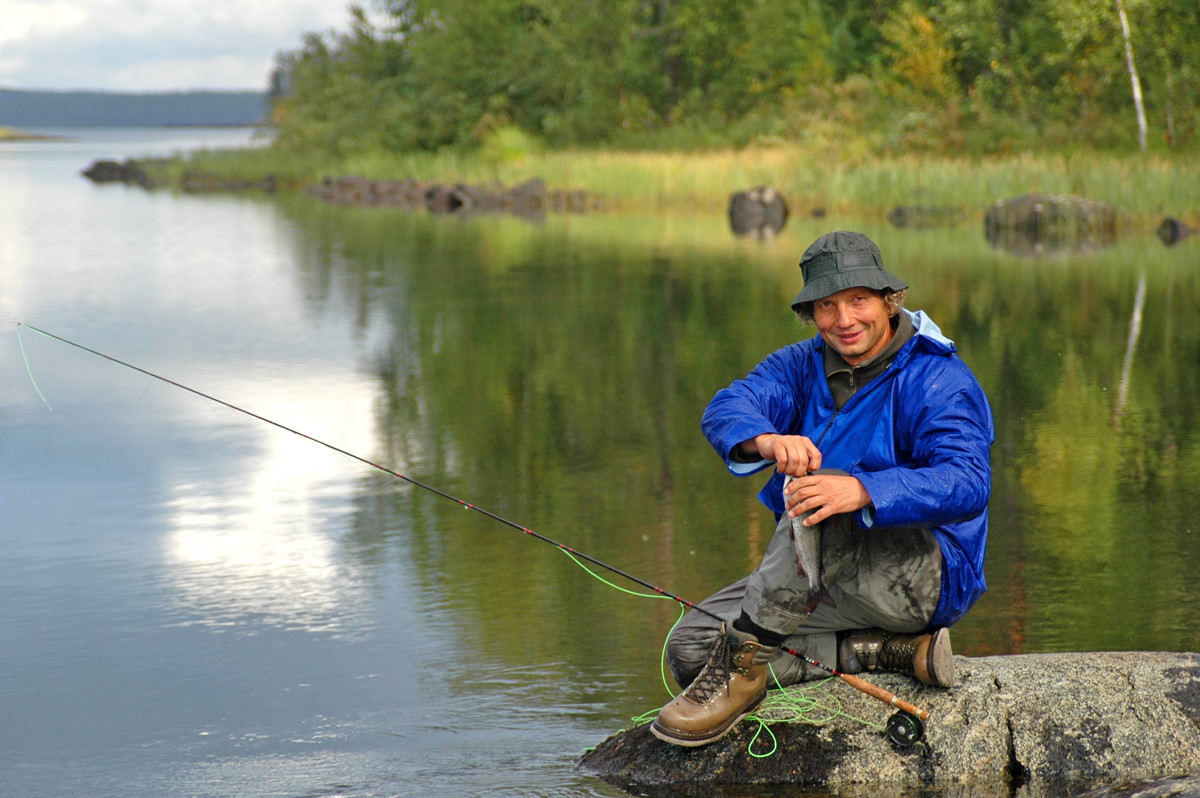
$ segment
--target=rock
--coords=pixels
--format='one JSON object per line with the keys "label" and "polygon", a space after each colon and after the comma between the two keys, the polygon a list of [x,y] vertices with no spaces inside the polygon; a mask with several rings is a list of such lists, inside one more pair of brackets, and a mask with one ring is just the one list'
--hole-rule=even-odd
{"label": "rock", "polygon": [[542,178],[533,178],[510,188],[497,184],[489,185],[451,184],[412,180],[394,181],[366,179],[355,175],[324,179],[321,184],[307,188],[307,193],[334,204],[362,206],[398,207],[413,210],[426,210],[439,214],[467,215],[477,213],[504,212],[538,220],[548,211],[582,213],[596,205],[596,200],[581,190],[549,190]]}
{"label": "rock", "polygon": [[533,178],[512,188],[507,194],[506,200],[507,206],[517,209],[536,212],[544,210],[548,203],[548,191],[545,182],[540,178]]}
{"label": "rock", "polygon": [[747,190],[735,192],[730,198],[729,213],[731,228],[736,235],[764,238],[771,238],[781,231],[788,217],[788,207],[781,194],[771,186],[764,185]]}
{"label": "rock", "polygon": [[[958,684],[950,690],[930,688],[895,674],[873,674],[871,680],[930,712],[923,740],[906,749],[892,744],[878,728],[843,717],[826,724],[774,723],[769,726],[779,745],[774,755],[758,758],[748,751],[759,724],[744,720],[728,736],[704,748],[680,748],[657,740],[644,724],[613,736],[582,757],[578,768],[627,790],[644,793],[658,789],[786,786],[849,790],[869,785],[872,796],[910,795],[915,790],[937,790],[944,794],[1060,796],[1122,783],[1145,782],[1200,775],[1200,654],[1126,652],[1079,654],[1039,654],[975,658],[956,657]],[[825,687],[841,701],[845,715],[882,725],[892,709],[835,679]],[[753,742],[755,754],[767,746],[762,735]]]}
{"label": "rock", "polygon": [[1191,235],[1194,231],[1190,226],[1180,220],[1173,217],[1165,217],[1157,229],[1157,235],[1163,243],[1169,246],[1173,246]]}
{"label": "rock", "polygon": [[118,182],[150,188],[154,183],[141,165],[135,159],[128,159],[124,163],[112,160],[98,159],[82,172],[83,176],[96,183]]}
{"label": "rock", "polygon": [[426,192],[427,207],[431,212],[439,214],[450,214],[464,208],[468,210],[474,209],[477,203],[473,199],[469,189],[460,185],[453,186],[442,184],[434,184]]}
{"label": "rock", "polygon": [[[119,182],[152,190],[160,186],[150,175],[154,173],[161,175],[166,171],[170,163],[170,159],[129,159],[124,162],[104,159],[98,159],[82,172],[83,176],[97,183]],[[206,173],[185,169],[178,181],[179,188],[186,193],[207,193],[221,191],[236,192],[250,190],[273,192],[279,188],[279,182],[273,174],[256,181],[228,180]]]}
{"label": "rock", "polygon": [[1106,203],[1070,195],[1029,194],[995,202],[984,214],[985,237],[992,245],[1017,254],[1042,254],[1058,250],[1082,251],[1111,245],[1116,239],[1117,213]]}

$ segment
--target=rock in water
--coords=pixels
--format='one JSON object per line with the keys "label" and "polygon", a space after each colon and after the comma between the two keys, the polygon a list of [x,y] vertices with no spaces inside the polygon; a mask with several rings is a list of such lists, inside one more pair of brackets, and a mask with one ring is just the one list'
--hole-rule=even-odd
{"label": "rock in water", "polygon": [[[892,709],[835,679],[826,688],[841,700],[846,715],[871,721],[876,727],[843,718],[820,726],[803,723],[771,724],[778,748],[772,756],[757,758],[747,750],[759,725],[749,719],[720,741],[701,748],[680,748],[657,740],[644,725],[615,735],[581,758],[578,768],[627,790],[645,793],[663,790],[782,785],[843,790],[870,784],[873,797],[907,794],[922,789],[990,795],[1063,796],[1118,783],[1149,782],[1173,777],[1200,776],[1200,656],[1194,653],[1109,652],[1018,655],[976,658],[955,657],[959,678],[957,687],[942,691],[894,674],[870,674],[871,680],[930,712],[923,741],[905,749],[892,744],[881,730]],[[762,735],[753,743],[756,754],[769,747]]]}

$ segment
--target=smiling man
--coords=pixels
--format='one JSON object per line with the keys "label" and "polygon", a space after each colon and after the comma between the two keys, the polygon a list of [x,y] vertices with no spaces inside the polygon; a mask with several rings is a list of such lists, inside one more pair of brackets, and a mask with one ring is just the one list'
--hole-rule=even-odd
{"label": "smiling man", "polygon": [[782,649],[791,649],[847,673],[880,670],[904,672],[931,686],[951,687],[955,679],[949,631],[985,590],[983,570],[990,480],[989,450],[994,437],[991,412],[981,387],[949,341],[927,315],[903,309],[909,286],[886,270],[878,247],[864,234],[840,231],[822,236],[805,251],[800,263],[805,286],[791,306],[803,322],[815,324],[819,336],[776,350],[745,377],[718,392],[705,410],[701,429],[733,473],[744,476],[773,466],[774,471],[759,495],[779,522],[761,563],[753,573],[701,602],[724,623],[694,609],[674,628],[668,641],[668,662],[683,691],[662,709],[650,729],[660,739],[688,747],[717,741],[762,701],[768,688],[828,675]]}

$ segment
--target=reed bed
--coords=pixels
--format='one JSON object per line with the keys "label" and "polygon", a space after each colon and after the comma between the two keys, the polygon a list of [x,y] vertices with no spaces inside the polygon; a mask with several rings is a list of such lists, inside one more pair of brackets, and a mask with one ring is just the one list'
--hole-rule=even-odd
{"label": "reed bed", "polygon": [[627,210],[724,209],[732,191],[770,183],[782,192],[794,212],[806,214],[823,210],[864,215],[884,214],[899,205],[955,209],[965,214],[982,213],[994,200],[1030,193],[1072,194],[1110,203],[1131,219],[1157,222],[1164,214],[1200,222],[1200,157],[1192,155],[1174,157],[1077,153],[1020,154],[980,158],[916,156],[841,159],[826,152],[811,152],[795,145],[768,148],[687,152],[627,152],[591,149],[532,153],[501,159],[465,152],[417,153],[375,152],[337,158],[319,154],[289,153],[266,147],[228,152],[200,152],[170,167],[176,177],[186,168],[228,179],[256,180],[268,175],[298,185],[337,175],[358,175],[373,179],[417,179],[448,182],[515,184],[537,176],[553,188],[582,189],[604,198],[608,207]]}

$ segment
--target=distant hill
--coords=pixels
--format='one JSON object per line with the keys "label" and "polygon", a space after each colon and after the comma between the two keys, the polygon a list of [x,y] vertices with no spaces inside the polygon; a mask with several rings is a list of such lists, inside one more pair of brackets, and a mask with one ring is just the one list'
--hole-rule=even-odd
{"label": "distant hill", "polygon": [[266,92],[189,91],[166,93],[115,93],[95,91],[35,91],[0,89],[0,126],[23,127],[154,127],[165,126],[245,126],[257,124],[264,119],[267,109]]}

